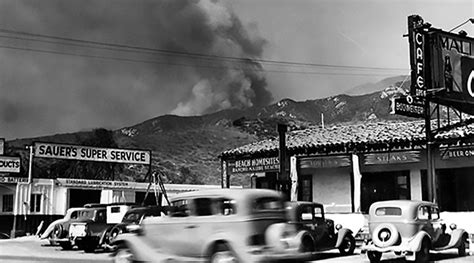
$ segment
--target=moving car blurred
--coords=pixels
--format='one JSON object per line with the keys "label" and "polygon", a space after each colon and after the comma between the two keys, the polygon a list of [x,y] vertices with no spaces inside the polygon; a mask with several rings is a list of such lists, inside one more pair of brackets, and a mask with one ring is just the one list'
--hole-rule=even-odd
{"label": "moving car blurred", "polygon": [[326,219],[323,205],[315,202],[288,202],[286,209],[289,220],[289,223],[295,225],[297,230],[306,230],[309,235],[303,235],[301,242],[303,245],[303,250],[311,252],[316,251],[323,251],[337,248],[343,256],[353,254],[355,247],[355,239],[351,230],[347,228],[343,228],[339,225],[334,226],[334,221],[330,219]]}
{"label": "moving car blurred", "polygon": [[393,252],[398,255],[404,255],[406,260],[420,262],[429,262],[430,250],[440,251],[453,248],[457,248],[460,256],[466,255],[466,251],[469,247],[468,234],[464,229],[458,229],[454,223],[450,225],[450,233],[447,232],[446,225],[440,218],[439,209],[437,205],[433,203],[424,201],[395,200],[393,201],[383,201],[372,204],[369,210],[369,227],[372,240],[370,243],[362,247],[362,252],[367,254],[370,262],[379,262],[383,253],[389,252]]}
{"label": "moving car blurred", "polygon": [[273,262],[283,260],[294,262],[309,260],[313,253],[301,252],[301,235],[308,235],[306,231],[297,232],[295,227],[287,222],[283,197],[276,191],[260,189],[221,189],[191,192],[175,195],[171,200],[168,216],[158,217],[150,217],[143,220],[140,228],[135,230],[135,234],[121,234],[112,243],[119,248],[114,254],[115,262],[161,262],[166,260],[185,261],[230,262]]}

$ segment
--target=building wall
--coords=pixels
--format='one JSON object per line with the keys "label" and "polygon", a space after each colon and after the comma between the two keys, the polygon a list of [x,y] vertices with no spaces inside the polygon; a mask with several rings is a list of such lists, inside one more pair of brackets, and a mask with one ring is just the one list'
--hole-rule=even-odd
{"label": "building wall", "polygon": [[348,213],[352,212],[352,203],[351,192],[352,194],[350,172],[346,169],[318,169],[313,172],[313,201],[324,204],[326,212],[331,213]]}

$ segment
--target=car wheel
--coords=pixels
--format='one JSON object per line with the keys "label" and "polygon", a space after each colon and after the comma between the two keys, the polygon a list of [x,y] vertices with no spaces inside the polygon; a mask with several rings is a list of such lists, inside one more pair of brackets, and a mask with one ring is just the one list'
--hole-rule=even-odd
{"label": "car wheel", "polygon": [[338,249],[340,250],[341,255],[351,255],[354,253],[355,247],[355,238],[350,234],[346,234],[344,237],[344,238]]}
{"label": "car wheel", "polygon": [[72,244],[70,242],[66,241],[67,242],[61,242],[59,243],[62,249],[65,250],[71,250],[72,248]]}
{"label": "car wheel", "polygon": [[368,251],[367,256],[368,254],[369,261],[372,263],[379,263],[381,259],[382,255],[382,253],[377,251]]}
{"label": "car wheel", "polygon": [[108,243],[110,243],[119,235],[121,231],[119,229],[115,228],[109,233],[108,238]]}
{"label": "car wheel", "polygon": [[311,237],[310,236],[306,236],[302,239],[299,251],[302,252],[313,252],[315,249],[313,241]]}
{"label": "car wheel", "polygon": [[378,225],[374,230],[372,236],[372,240],[375,245],[379,247],[387,247],[393,245],[397,242],[399,238],[399,234],[396,227],[392,224],[385,223]]}
{"label": "car wheel", "polygon": [[238,263],[238,259],[237,258],[227,245],[223,244],[219,244],[212,254],[210,259],[210,263]]}
{"label": "car wheel", "polygon": [[416,251],[415,262],[423,263],[421,262],[429,262],[430,253],[429,255],[430,247],[430,242],[428,239],[424,239],[422,242],[420,250],[417,253]]}
{"label": "car wheel", "polygon": [[115,263],[128,263],[135,262],[134,260],[134,256],[130,249],[129,248],[125,246],[121,246],[115,254],[113,261]]}
{"label": "car wheel", "polygon": [[63,226],[60,224],[59,224],[55,226],[51,234],[52,238],[63,238],[64,232],[65,234]]}
{"label": "car wheel", "polygon": [[462,239],[462,241],[459,247],[458,248],[458,252],[459,256],[466,256],[466,249],[470,248],[469,247],[469,243],[467,237],[464,236]]}

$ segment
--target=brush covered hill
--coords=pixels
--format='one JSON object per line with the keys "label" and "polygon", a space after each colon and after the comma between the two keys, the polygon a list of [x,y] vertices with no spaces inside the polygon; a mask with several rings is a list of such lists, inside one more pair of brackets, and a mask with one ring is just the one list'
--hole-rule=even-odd
{"label": "brush covered hill", "polygon": [[[387,88],[369,94],[353,96],[345,95],[340,95],[322,99],[308,100],[299,102],[287,98],[262,108],[232,109],[201,116],[184,117],[172,115],[166,115],[157,117],[138,124],[111,131],[116,147],[123,148],[152,150],[152,169],[162,171],[165,176],[164,180],[168,183],[220,184],[220,161],[219,156],[221,152],[266,138],[278,136],[276,129],[278,123],[287,123],[290,130],[301,129],[314,125],[321,125],[322,121],[327,125],[334,123],[379,120],[406,119],[406,117],[390,114],[390,97],[401,93],[409,83],[401,83],[400,78],[396,78],[394,83]],[[73,144],[82,144],[94,135],[92,131],[66,134],[60,134],[36,138],[19,139],[7,142],[11,152],[22,156],[23,166],[27,167],[27,152],[24,147],[34,141],[51,142]],[[114,179],[129,180],[144,180],[148,167],[137,165],[123,165]],[[51,173],[52,168],[58,160],[51,159],[35,161],[35,176],[42,177],[68,177],[68,174]],[[248,185],[248,179],[234,176],[232,183],[238,185]],[[26,169],[21,169],[24,174]],[[387,87],[386,82],[382,86]]]}

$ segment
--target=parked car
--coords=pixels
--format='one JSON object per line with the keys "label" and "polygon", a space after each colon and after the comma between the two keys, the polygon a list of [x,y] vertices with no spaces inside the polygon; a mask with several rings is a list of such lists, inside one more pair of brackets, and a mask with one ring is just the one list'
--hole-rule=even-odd
{"label": "parked car", "polygon": [[[56,221],[51,224],[43,234],[41,238],[49,238],[50,243],[53,245],[59,244],[64,250],[72,249],[73,245],[69,237],[69,229],[72,222],[79,220],[87,220],[91,218],[95,215],[97,210],[102,210],[106,209],[102,206],[96,207],[97,206],[92,207],[88,206],[86,207],[72,208],[68,209],[64,218]],[[51,225],[53,225],[53,230],[51,231],[49,230]]]}
{"label": "parked car", "polygon": [[158,216],[165,215],[167,211],[167,207],[161,206],[147,206],[145,207],[137,207],[127,211],[123,217],[122,221],[111,228],[108,232],[105,239],[104,239],[99,243],[102,244],[107,245],[113,240],[120,234],[129,232],[130,226],[136,225],[140,224],[143,219],[150,216]]}
{"label": "parked car", "polygon": [[118,236],[113,243],[119,248],[114,254],[114,259],[118,262],[128,261],[153,262],[162,262],[162,260],[189,261],[195,261],[200,260],[212,262],[273,262],[277,260],[302,261],[308,260],[313,254],[301,252],[300,235],[307,235],[306,231],[297,232],[295,227],[287,222],[283,197],[276,191],[260,189],[217,189],[184,193],[176,195],[171,199],[171,205],[167,216],[145,218],[141,224],[141,228],[136,230],[137,234],[123,234]]}
{"label": "parked car", "polygon": [[322,204],[311,202],[288,202],[286,209],[289,223],[296,226],[297,231],[304,230],[309,234],[301,236],[304,251],[323,251],[337,248],[343,256],[353,254],[355,247],[355,239],[351,230],[340,225],[335,226],[333,220],[325,218],[324,208]]}
{"label": "parked car", "polygon": [[[117,224],[120,223],[125,213],[135,206],[133,205],[135,204],[126,203],[122,204],[110,204],[106,206],[100,206],[92,208],[87,216],[81,217],[71,222],[70,224],[68,237],[71,245],[77,245],[78,248],[87,252],[92,252],[101,245],[102,245],[107,236],[109,230]],[[84,211],[79,212],[84,214]]]}
{"label": "parked car", "polygon": [[468,234],[465,230],[456,228],[455,224],[450,225],[450,233],[447,232],[446,225],[441,219],[438,206],[434,203],[422,201],[398,200],[394,201],[383,201],[372,204],[369,210],[369,230],[372,238],[371,242],[362,248],[362,252],[367,254],[370,262],[379,262],[383,253],[389,252],[393,252],[398,255],[404,255],[407,261],[428,262],[430,255],[430,250],[440,251],[453,248],[457,248],[460,256],[464,256],[469,245],[468,240]]}

